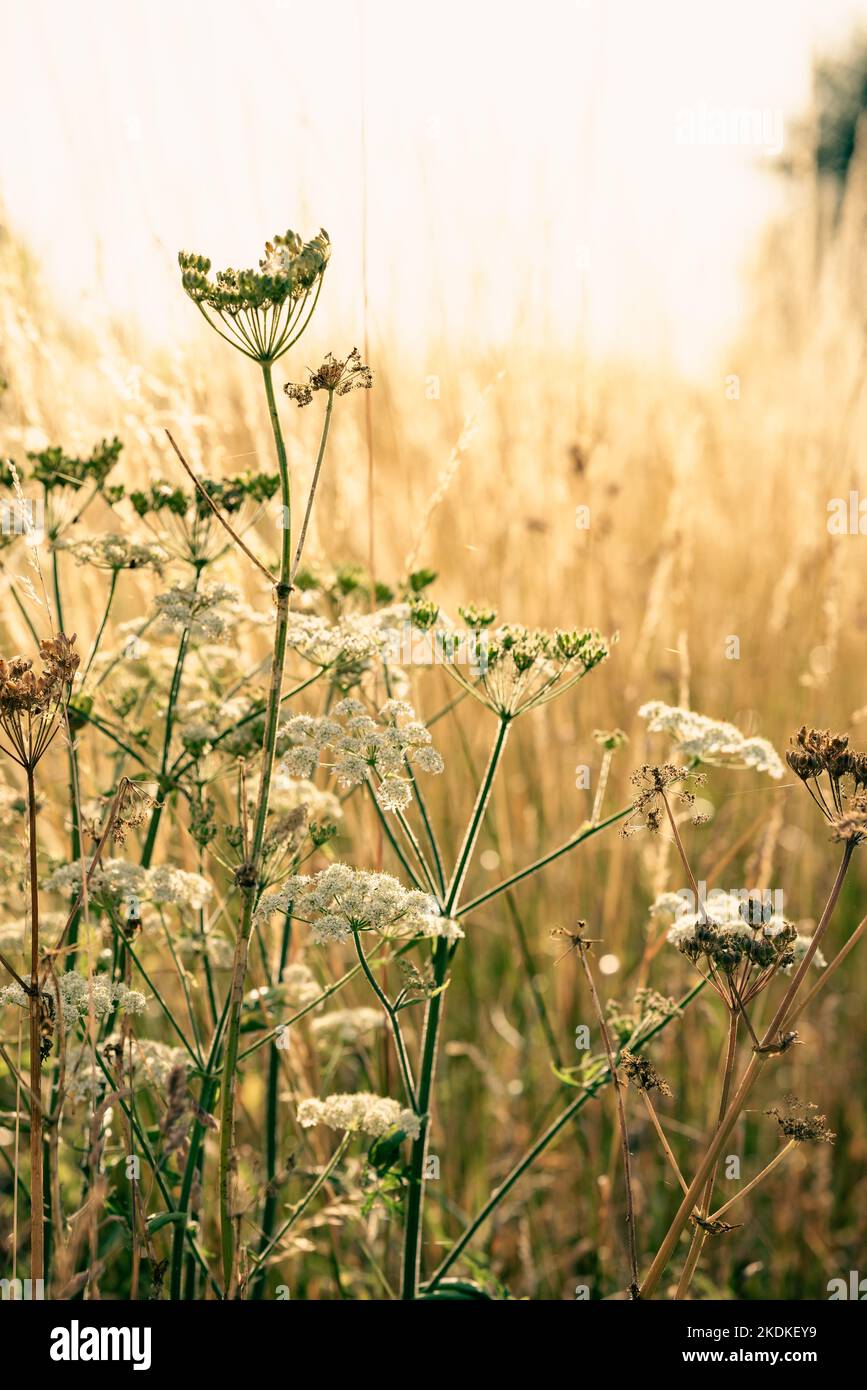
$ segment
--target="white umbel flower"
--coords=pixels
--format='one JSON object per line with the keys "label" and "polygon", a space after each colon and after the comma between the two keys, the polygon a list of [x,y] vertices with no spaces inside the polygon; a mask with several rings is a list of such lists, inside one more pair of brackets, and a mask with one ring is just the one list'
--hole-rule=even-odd
{"label": "white umbel flower", "polygon": [[[79,1020],[88,1018],[92,1012],[95,1018],[102,1019],[116,1010],[132,1015],[142,1013],[147,1005],[146,997],[140,991],[132,990],[121,982],[113,981],[106,975],[95,975],[90,979],[73,970],[59,976],[56,987],[53,977],[47,980],[42,992],[50,996],[54,1002],[55,1018],[59,1018],[66,1030]],[[13,983],[0,990],[0,1006],[14,1004],[24,1009],[29,1007],[28,997],[18,983]]]}
{"label": "white umbel flower", "polygon": [[188,631],[191,636],[217,642],[225,639],[239,608],[240,598],[237,590],[224,583],[204,584],[195,590],[192,586],[175,585],[154,600],[162,628],[181,632]]}
{"label": "white umbel flower", "polygon": [[372,1033],[384,1027],[385,1023],[385,1016],[379,1009],[365,1007],[350,1009],[332,1010],[313,1021],[311,1031],[314,1038],[320,1044],[338,1042],[348,1046],[353,1046]]}
{"label": "white umbel flower", "polygon": [[280,768],[293,775],[310,778],[321,762],[331,770],[342,788],[352,788],[370,780],[382,809],[392,811],[404,811],[412,801],[413,791],[409,768],[437,775],[445,769],[442,757],[432,746],[431,735],[408,703],[392,699],[381,707],[376,718],[370,715],[361,700],[346,698],[338,703],[328,717],[295,716],[282,729],[292,745],[283,758]]}
{"label": "white umbel flower", "polygon": [[[171,866],[163,865],[147,869],[123,859],[102,859],[91,877],[88,891],[91,897],[119,903],[131,898],[158,904],[182,906],[198,910],[207,903],[214,890],[203,876]],[[89,861],[79,859],[62,866],[43,880],[42,887],[48,891],[76,893],[80,890],[83,878],[89,867]]]}
{"label": "white umbel flower", "polygon": [[650,701],[639,708],[639,716],[647,720],[649,733],[666,733],[672,740],[681,755],[710,765],[740,769],[751,769],[769,774],[774,779],[782,778],[784,766],[772,744],[766,739],[746,736],[734,725],[707,717],[685,708],[670,706],[660,701]]}
{"label": "white umbel flower", "polygon": [[417,1140],[420,1130],[420,1117],[410,1110],[402,1108],[397,1101],[370,1093],[332,1094],[324,1100],[310,1099],[300,1102],[297,1115],[301,1127],[308,1128],[321,1124],[340,1131],[365,1134],[373,1138],[379,1138],[393,1129],[401,1130],[410,1139]]}
{"label": "white umbel flower", "polygon": [[320,944],[330,941],[347,941],[355,931],[374,931],[384,935],[405,937],[446,935],[450,939],[463,934],[457,924],[441,917],[435,898],[416,890],[407,890],[397,879],[386,873],[356,869],[343,864],[333,864],[313,876],[295,875],[288,878],[276,892],[264,895],[256,909],[256,918],[263,919],[275,912],[285,912],[291,908],[294,917],[313,925],[313,939]]}

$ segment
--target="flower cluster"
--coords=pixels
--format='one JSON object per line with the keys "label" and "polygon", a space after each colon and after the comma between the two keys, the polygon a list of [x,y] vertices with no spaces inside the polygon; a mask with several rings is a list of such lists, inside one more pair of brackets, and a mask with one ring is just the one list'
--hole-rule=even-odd
{"label": "flower cluster", "polygon": [[368,668],[373,660],[382,656],[395,646],[395,634],[401,623],[407,620],[409,610],[406,605],[391,605],[370,614],[343,614],[333,624],[318,614],[294,613],[290,618],[286,649],[292,650],[323,671],[330,670],[343,680],[356,678]]}
{"label": "flower cluster", "polygon": [[329,717],[295,716],[283,728],[292,746],[282,759],[282,768],[291,774],[311,777],[320,763],[324,750],[330,750],[330,758],[326,763],[342,787],[355,787],[371,780],[382,809],[393,811],[404,810],[412,800],[412,780],[407,774],[411,768],[434,774],[442,773],[444,765],[441,755],[432,747],[431,735],[406,702],[389,699],[374,719],[360,700],[347,698],[337,704]]}
{"label": "flower cluster", "polygon": [[321,391],[343,396],[355,389],[371,389],[373,382],[372,370],[362,363],[358,349],[354,347],[345,360],[336,360],[330,352],[316,371],[308,371],[309,380],[307,384],[287,383],[284,388],[287,395],[296,402],[300,408],[311,403],[314,392]]}
{"label": "flower cluster", "polygon": [[385,1023],[385,1017],[381,1010],[367,1007],[361,1007],[353,1009],[332,1010],[314,1020],[311,1026],[311,1033],[319,1044],[337,1043],[347,1046],[356,1046],[361,1039],[383,1027]]}
{"label": "flower cluster", "polygon": [[[181,1067],[187,1068],[191,1062],[184,1050],[156,1041],[135,1038],[124,1042],[118,1034],[113,1033],[101,1046],[109,1070],[116,1073],[120,1067],[124,1083],[137,1088],[149,1085],[164,1095],[168,1090],[170,1079]],[[90,1042],[68,1047],[66,1055],[65,1095],[72,1104],[95,1104],[108,1088],[108,1079],[97,1061]],[[130,1066],[130,1045],[132,1049],[132,1061]]]}
{"label": "flower cluster", "polygon": [[[848,735],[831,733],[826,730],[808,729],[804,725],[792,740],[792,747],[786,754],[788,764],[807,788],[823,815],[832,825],[835,839],[858,844],[867,838],[867,753],[850,750]],[[827,787],[830,797],[830,804],[826,798],[821,779],[824,773],[827,777]]]}
{"label": "flower cluster", "polygon": [[330,256],[330,241],[324,230],[305,244],[295,232],[289,231],[267,243],[258,270],[225,269],[210,279],[211,262],[207,257],[183,251],[178,256],[183,288],[214,328],[228,341],[254,360],[267,363],[275,361],[296,341],[306,324],[301,322],[309,294],[319,286]]}
{"label": "flower cluster", "polygon": [[[143,1012],[147,1003],[145,995],[103,975],[95,975],[89,978],[75,971],[68,971],[55,979],[49,977],[41,992],[52,1000],[52,1016],[67,1030],[80,1020],[92,1015],[100,1021],[116,1010],[133,1015]],[[29,1004],[28,996],[18,983],[13,983],[0,990],[0,1005],[13,1004],[26,1009]]]}
{"label": "flower cluster", "polygon": [[[795,926],[779,915],[754,911],[753,903],[736,894],[711,892],[701,910],[694,912],[679,912],[666,938],[705,974],[724,999],[733,1006],[749,1002],[770,980],[778,970],[787,970],[804,958],[812,939],[798,932]],[[820,951],[816,951],[812,960],[820,969],[826,963]]]}
{"label": "flower cluster", "polygon": [[607,641],[594,629],[553,630],[532,629],[519,625],[494,626],[496,610],[465,606],[458,610],[473,638],[470,667],[465,670],[461,657],[465,644],[455,628],[429,599],[412,604],[411,613],[414,624],[424,630],[434,630],[449,674],[470,694],[502,717],[514,718],[564,693],[607,658],[617,635]]}
{"label": "flower cluster", "polygon": [[769,1107],[765,1113],[776,1118],[781,1131],[786,1138],[802,1142],[821,1142],[833,1144],[836,1135],[830,1131],[825,1115],[812,1113],[818,1108],[813,1104],[799,1101],[796,1096],[786,1095],[783,1107],[775,1106]]}
{"label": "flower cluster", "polygon": [[310,967],[302,962],[294,962],[287,965],[282,972],[281,981],[286,1002],[292,1007],[303,1008],[317,1000],[322,995],[322,989]]}
{"label": "flower cluster", "polygon": [[211,583],[199,587],[175,585],[164,593],[157,595],[154,601],[163,628],[180,632],[188,631],[192,636],[215,642],[225,639],[238,608],[240,599],[236,589],[221,583]]}
{"label": "flower cluster", "polygon": [[313,924],[313,938],[318,943],[347,941],[356,932],[371,931],[390,936],[444,937],[450,940],[460,939],[464,935],[457,923],[442,916],[434,898],[417,890],[407,890],[397,879],[386,873],[357,869],[341,864],[333,864],[312,876],[298,875],[289,877],[277,891],[263,896],[256,908],[256,918],[263,919],[275,912],[291,911],[295,918]]}
{"label": "flower cluster", "polygon": [[151,567],[159,572],[170,557],[164,547],[153,543],[137,543],[113,533],[100,536],[93,536],[67,543],[63,547],[71,552],[79,564],[86,564],[115,573],[125,569],[130,570]]}
{"label": "flower cluster", "polygon": [[304,1129],[323,1124],[333,1129],[353,1133],[362,1133],[374,1138],[379,1138],[393,1130],[401,1131],[406,1137],[415,1140],[420,1134],[420,1117],[410,1110],[402,1108],[397,1101],[372,1094],[362,1093],[329,1095],[325,1100],[309,1099],[300,1102],[297,1112],[298,1120]]}
{"label": "flower cluster", "polygon": [[[126,900],[139,899],[159,905],[174,905],[197,910],[205,905],[211,897],[213,887],[201,875],[167,865],[145,868],[122,859],[103,858],[93,873],[88,890],[92,899],[114,906]],[[89,866],[88,861],[79,859],[58,868],[42,882],[42,886],[46,891],[78,893]]]}
{"label": "flower cluster", "polygon": [[117,464],[123,447],[120,440],[116,437],[110,441],[102,440],[85,458],[68,456],[59,445],[40,452],[27,453],[32,465],[31,478],[40,483],[48,493],[56,489],[67,489],[78,491],[85,486],[101,491],[110,473]]}
{"label": "flower cluster", "polygon": [[668,734],[680,755],[690,760],[720,767],[755,770],[768,773],[773,779],[779,779],[785,771],[782,762],[770,742],[766,739],[746,736],[732,724],[718,721],[684,708],[671,706],[659,701],[653,701],[640,706],[639,716],[648,720],[648,732]]}

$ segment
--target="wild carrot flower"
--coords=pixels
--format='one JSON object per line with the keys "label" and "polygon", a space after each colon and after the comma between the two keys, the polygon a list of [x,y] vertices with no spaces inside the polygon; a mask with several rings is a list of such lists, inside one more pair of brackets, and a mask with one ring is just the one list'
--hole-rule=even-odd
{"label": "wild carrot flower", "polygon": [[647,720],[649,733],[666,733],[676,746],[676,751],[685,758],[710,765],[729,768],[750,769],[767,773],[776,780],[783,775],[784,767],[772,744],[766,739],[746,736],[734,725],[713,719],[681,707],[670,706],[660,701],[651,701],[640,707],[639,716]]}
{"label": "wild carrot flower", "polygon": [[315,1041],[320,1045],[340,1043],[346,1046],[355,1046],[362,1039],[385,1026],[385,1016],[381,1010],[367,1007],[360,1007],[353,1009],[332,1010],[313,1020],[311,1027],[311,1033]]}
{"label": "wild carrot flower", "polygon": [[[50,976],[41,990],[43,996],[48,995],[53,1001],[52,1016],[67,1030],[80,1020],[88,1017],[91,1012],[99,1020],[115,1011],[138,1014],[146,1010],[147,998],[139,991],[130,989],[121,982],[112,980],[109,976],[97,974],[90,978],[75,971],[69,971],[56,978]],[[14,1004],[24,1009],[28,1008],[29,999],[19,984],[13,983],[0,990],[0,1005]]]}
{"label": "wild carrot flower", "polygon": [[[213,891],[209,882],[198,874],[167,865],[146,868],[122,859],[103,858],[91,876],[89,892],[94,901],[115,907],[127,899],[134,898],[160,905],[175,906],[197,910],[208,902]],[[78,859],[58,868],[43,881],[42,886],[46,891],[78,893],[83,877],[89,867],[89,861]]]}
{"label": "wild carrot flower", "polygon": [[420,1118],[410,1110],[402,1108],[397,1101],[369,1093],[333,1094],[324,1100],[308,1099],[300,1102],[297,1111],[298,1121],[304,1129],[323,1124],[333,1129],[353,1133],[362,1133],[374,1138],[379,1138],[393,1130],[402,1131],[407,1138],[416,1139],[420,1131]]}
{"label": "wild carrot flower", "polygon": [[85,564],[115,573],[124,570],[152,568],[160,572],[169,559],[169,555],[165,548],[154,543],[138,543],[113,533],[102,536],[93,536],[65,543],[60,547],[71,553],[79,564]]}
{"label": "wild carrot flower", "polygon": [[195,253],[181,252],[178,257],[184,289],[208,322],[224,339],[251,359],[264,364],[273,363],[301,336],[312,314],[330,254],[329,238],[324,230],[305,244],[295,232],[289,231],[267,243],[258,270],[225,269],[210,280],[211,260]]}

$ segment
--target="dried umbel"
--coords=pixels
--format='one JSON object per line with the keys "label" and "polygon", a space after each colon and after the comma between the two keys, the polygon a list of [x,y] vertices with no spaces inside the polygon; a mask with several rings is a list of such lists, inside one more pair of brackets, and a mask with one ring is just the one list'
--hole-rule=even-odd
{"label": "dried umbel", "polygon": [[[732,1010],[744,1006],[766,987],[779,970],[786,971],[803,958],[810,946],[810,938],[799,933],[794,925],[778,915],[766,916],[755,911],[755,902],[743,902],[737,895],[716,893],[709,896],[699,912],[679,913],[666,937],[705,977]],[[819,968],[826,963],[818,950],[812,959]]]}
{"label": "dried umbel", "polygon": [[673,789],[676,800],[683,806],[692,807],[696,797],[688,790],[687,783],[699,786],[704,785],[704,775],[694,773],[689,767],[668,763],[659,765],[645,764],[632,774],[631,781],[636,790],[632,813],[624,823],[621,834],[626,837],[643,827],[655,834],[661,829],[667,795]]}
{"label": "dried umbel", "polygon": [[624,1048],[620,1055],[620,1063],[628,1078],[637,1089],[646,1092],[656,1089],[662,1096],[672,1096],[672,1090],[668,1083],[661,1077],[647,1057],[640,1054],[635,1054]]}
{"label": "dried umbel", "polygon": [[61,712],[69,698],[72,682],[80,660],[74,646],[77,635],[68,638],[61,633],[40,643],[40,656],[43,666],[42,674],[36,676],[30,660],[16,655],[9,663],[0,657],[0,725],[11,747],[0,743],[0,748],[22,767],[32,770],[43,756],[57,732]]}
{"label": "dried umbel", "polygon": [[867,753],[849,749],[849,736],[803,726],[792,739],[792,746],[785,756],[789,766],[804,784],[824,817],[832,825],[835,839],[850,842],[853,846],[862,842],[867,836]]}
{"label": "dried umbel", "polygon": [[305,384],[286,383],[284,389],[289,398],[295,400],[300,408],[311,403],[315,392],[324,391],[330,395],[345,395],[356,389],[371,389],[373,384],[373,374],[370,368],[362,363],[358,349],[354,348],[344,360],[335,359],[330,352],[316,371],[309,371],[309,381]]}
{"label": "dried umbel", "polygon": [[209,279],[211,263],[208,258],[189,252],[179,252],[183,288],[209,323],[224,339],[251,359],[264,364],[276,361],[301,336],[314,310],[324,272],[330,256],[330,242],[326,232],[322,231],[305,244],[296,233],[289,231],[267,243],[258,270],[225,269]]}
{"label": "dried umbel", "polygon": [[799,1142],[817,1142],[833,1144],[836,1135],[829,1129],[825,1115],[816,1113],[817,1107],[813,1104],[801,1101],[793,1095],[787,1095],[784,1099],[783,1106],[771,1106],[764,1112],[776,1119],[785,1138]]}

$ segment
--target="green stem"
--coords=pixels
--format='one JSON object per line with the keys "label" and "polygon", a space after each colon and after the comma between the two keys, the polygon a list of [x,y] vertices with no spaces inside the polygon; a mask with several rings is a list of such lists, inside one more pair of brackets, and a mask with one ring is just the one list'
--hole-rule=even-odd
{"label": "green stem", "polygon": [[[262,372],[281,480],[282,532],[280,577],[276,587],[276,626],[262,752],[262,762],[249,861],[243,867],[243,906],[233,965],[221,1093],[220,1141],[220,1171],[219,1175],[221,1242],[225,1296],[231,1296],[235,1252],[231,1197],[231,1168],[234,1157],[234,1105],[241,1013],[254,906],[257,895],[281,701],[292,587],[291,512],[291,483],[285,446],[275,402],[270,362],[262,362]],[[320,446],[320,457],[324,451],[331,415],[330,409],[326,414]]]}
{"label": "green stem", "polygon": [[462,919],[492,899],[545,867],[593,836],[626,817],[635,809],[631,804],[596,824],[587,824],[563,844],[472,900],[460,908],[460,915]]}
{"label": "green stem", "polygon": [[112,571],[109,591],[104,612],[91,649],[80,685],[83,686],[99,648],[110,613],[116,589],[119,571],[115,569]]}
{"label": "green stem", "polygon": [[[418,1090],[418,1112],[421,1117],[420,1133],[412,1146],[403,1257],[402,1300],[412,1300],[417,1297],[420,1273],[422,1225],[424,1197],[424,1180],[430,1124],[429,1111],[434,1082],[444,993],[442,989],[450,957],[448,941],[442,937],[437,940],[433,961],[435,995],[427,1002]],[[508,736],[511,720],[501,715],[495,742],[449,885],[444,906],[444,916],[450,917],[456,908],[487,808],[496,774]]]}
{"label": "green stem", "polygon": [[404,1087],[411,1108],[418,1114],[418,1103],[411,1068],[397,1014],[375,977],[367,961],[362,947],[359,932],[353,932],[358,959],[363,972],[381,1005],[387,1017],[393,1036]]}

